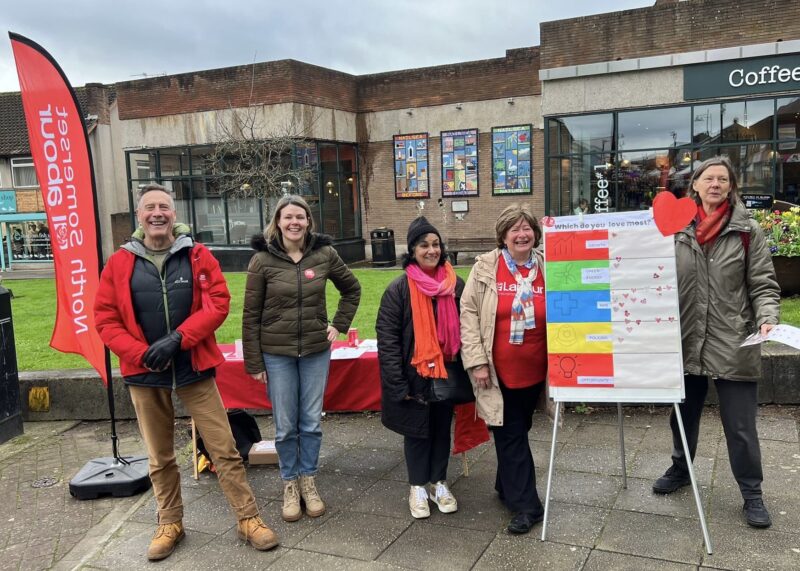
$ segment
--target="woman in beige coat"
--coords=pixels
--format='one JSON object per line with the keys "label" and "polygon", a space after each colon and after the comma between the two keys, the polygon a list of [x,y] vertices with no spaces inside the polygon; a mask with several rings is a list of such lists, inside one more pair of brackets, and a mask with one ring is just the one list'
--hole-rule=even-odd
{"label": "woman in beige coat", "polygon": [[[750,218],[739,197],[735,172],[727,158],[715,157],[704,162],[695,170],[690,181],[690,195],[698,204],[696,219],[676,235],[675,241],[681,323],[686,398],[680,408],[692,460],[696,451],[701,416],[710,378],[714,380],[719,398],[719,410],[726,438],[731,467],[744,499],[743,511],[747,523],[754,527],[770,527],[771,519],[762,499],[761,483],[763,478],[759,443],[756,429],[757,381],[761,376],[760,345],[739,347],[747,336],[756,331],[766,334],[778,323],[780,295],[770,254],[759,225]],[[653,485],[654,492],[667,495],[690,483],[686,458],[682,447],[675,412],[670,421],[673,437],[672,466]]]}
{"label": "woman in beige coat", "polygon": [[510,533],[526,533],[543,518],[543,507],[536,489],[535,469],[528,439],[534,408],[545,382],[547,362],[543,259],[536,250],[542,235],[541,229],[527,206],[512,204],[501,213],[496,223],[497,249],[478,257],[466,284],[461,300],[461,334],[463,363],[473,383],[478,414],[487,422],[493,432],[498,463],[495,487],[502,501],[515,515],[507,527]]}

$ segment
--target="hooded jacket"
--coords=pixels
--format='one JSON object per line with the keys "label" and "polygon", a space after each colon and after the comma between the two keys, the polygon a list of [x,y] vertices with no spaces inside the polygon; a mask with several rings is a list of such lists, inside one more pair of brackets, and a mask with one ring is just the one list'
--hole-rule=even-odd
{"label": "hooded jacket", "polygon": [[[768,246],[758,223],[750,218],[748,212],[740,202],[733,206],[730,220],[720,233],[707,256],[697,241],[694,222],[676,234],[675,240],[684,368],[685,373],[703,375],[737,381],[758,381],[761,377],[760,345],[740,347],[745,338],[765,324],[778,324],[780,308],[780,292]],[[742,238],[742,233],[750,233],[749,246],[745,247],[747,240]]]}
{"label": "hooded jacket", "polygon": [[[224,321],[228,314],[230,297],[225,280],[218,263],[205,246],[192,240],[185,225],[177,224],[173,231],[177,236],[164,263],[160,277],[153,263],[144,257],[145,251],[141,233],[134,233],[131,240],[110,257],[103,270],[94,306],[96,326],[102,341],[120,358],[120,369],[126,383],[164,388],[181,386],[214,375],[213,368],[225,361],[216,344],[214,332]],[[151,372],[142,364],[143,357],[151,343],[171,330],[178,330],[182,336],[181,347],[168,370],[160,373]]]}
{"label": "hooded jacket", "polygon": [[331,348],[327,338],[328,317],[326,306],[326,283],[329,278],[341,294],[338,309],[331,323],[340,333],[347,332],[355,315],[360,298],[360,284],[332,246],[332,240],[329,236],[315,233],[311,236],[299,262],[294,262],[276,240],[268,244],[262,235],[254,236],[250,244],[258,252],[251,258],[248,268],[243,310],[242,333],[245,368],[249,374],[254,375],[264,371],[263,353],[297,357],[307,356]]}

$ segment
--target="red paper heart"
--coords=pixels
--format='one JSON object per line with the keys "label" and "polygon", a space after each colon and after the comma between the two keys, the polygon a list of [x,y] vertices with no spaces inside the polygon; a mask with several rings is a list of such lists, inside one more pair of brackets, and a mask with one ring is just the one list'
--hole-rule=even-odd
{"label": "red paper heart", "polygon": [[691,198],[685,197],[677,200],[674,195],[667,191],[663,191],[657,194],[653,202],[653,214],[656,225],[660,232],[665,236],[669,236],[673,235],[687,226],[693,219],[697,211],[697,205]]}

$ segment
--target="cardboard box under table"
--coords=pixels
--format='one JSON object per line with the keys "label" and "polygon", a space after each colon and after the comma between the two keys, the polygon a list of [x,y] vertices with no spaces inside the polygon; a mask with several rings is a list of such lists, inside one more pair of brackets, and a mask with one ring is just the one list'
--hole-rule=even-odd
{"label": "cardboard box under table", "polygon": [[263,440],[253,444],[249,452],[249,465],[278,464],[278,457],[274,440]]}

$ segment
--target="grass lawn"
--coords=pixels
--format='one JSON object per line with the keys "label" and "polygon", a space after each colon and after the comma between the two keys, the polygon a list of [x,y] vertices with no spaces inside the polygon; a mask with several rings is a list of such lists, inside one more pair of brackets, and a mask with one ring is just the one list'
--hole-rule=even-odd
{"label": "grass lawn", "polygon": [[[55,369],[84,368],[88,366],[85,360],[79,356],[59,353],[48,346],[55,318],[55,284],[53,279],[37,279],[33,280],[7,280],[4,285],[13,290],[15,297],[12,301],[12,308],[19,371]],[[375,322],[382,293],[389,282],[400,274],[401,270],[355,269],[355,273],[362,285],[362,299],[353,326],[358,328],[361,339],[375,337]],[[218,342],[231,343],[241,336],[241,320],[245,273],[225,273],[232,296],[230,315],[217,333]],[[800,327],[800,297],[782,299],[782,322]],[[332,318],[338,302],[338,293],[329,282],[328,287],[328,314]],[[468,277],[469,267],[457,268],[457,273],[464,279]],[[117,367],[116,358],[112,355],[112,366]]]}

